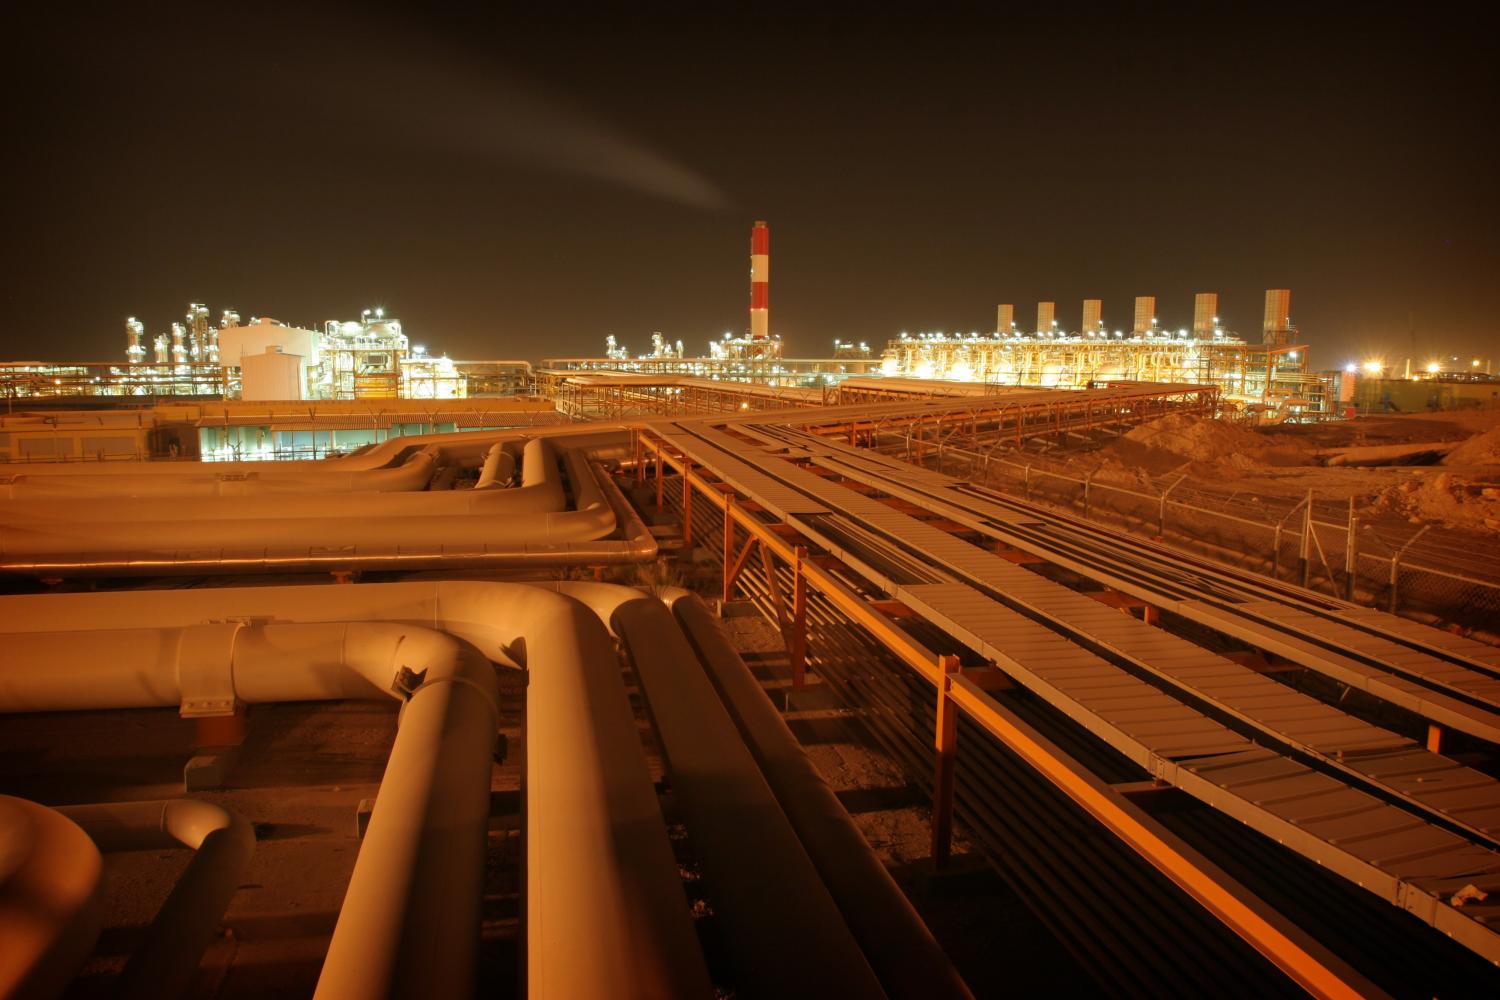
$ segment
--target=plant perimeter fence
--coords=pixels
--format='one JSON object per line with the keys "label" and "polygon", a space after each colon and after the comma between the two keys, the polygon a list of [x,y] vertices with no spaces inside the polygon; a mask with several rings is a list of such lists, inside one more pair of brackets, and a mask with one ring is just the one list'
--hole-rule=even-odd
{"label": "plant perimeter fence", "polygon": [[[1312,492],[1298,500],[1195,489],[1179,474],[1129,484],[1092,474],[1081,475],[1062,461],[1036,456],[986,454],[954,446],[929,444],[921,463],[928,468],[1154,538],[1225,563],[1402,615],[1440,624],[1461,622],[1495,631],[1500,620],[1500,546],[1434,524],[1414,525],[1398,517],[1360,516],[1353,501],[1318,498]],[[895,441],[904,456],[906,438],[888,435],[885,450]]]}

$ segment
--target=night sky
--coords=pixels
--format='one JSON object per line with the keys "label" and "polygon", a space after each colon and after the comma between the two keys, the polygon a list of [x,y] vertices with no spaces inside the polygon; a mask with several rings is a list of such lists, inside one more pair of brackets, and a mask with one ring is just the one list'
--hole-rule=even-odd
{"label": "night sky", "polygon": [[3,359],[122,359],[127,314],[161,333],[195,300],[308,326],[382,304],[428,349],[464,359],[598,355],[607,332],[640,351],[654,329],[700,353],[707,339],[746,328],[749,225],[760,218],[772,225],[771,326],[794,356],[826,356],[834,337],[880,345],[903,330],[992,330],[999,301],[1031,323],[1037,299],[1056,300],[1063,325],[1077,326],[1082,297],[1102,297],[1106,325],[1129,327],[1132,296],[1155,293],[1164,325],[1189,325],[1194,291],[1217,291],[1226,324],[1258,340],[1264,288],[1292,288],[1292,315],[1322,368],[1381,351],[1405,358],[1414,326],[1420,360],[1439,350],[1500,356],[1496,189],[1497,63],[1488,26],[1429,5],[1411,19],[1259,12],[1240,20],[1209,4],[1126,15],[1051,3],[1043,14],[872,15],[872,5],[821,6],[816,17],[749,5],[732,15],[624,4],[603,15],[574,5],[461,8],[440,14],[392,7],[302,5],[241,11],[119,3],[84,14],[42,7],[4,15]]}

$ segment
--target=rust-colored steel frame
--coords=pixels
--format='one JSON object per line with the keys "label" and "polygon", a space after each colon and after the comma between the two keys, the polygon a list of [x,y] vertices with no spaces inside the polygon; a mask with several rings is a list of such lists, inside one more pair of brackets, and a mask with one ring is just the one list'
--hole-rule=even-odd
{"label": "rust-colored steel frame", "polygon": [[[729,484],[713,479],[645,427],[636,454],[642,463],[645,447],[656,457],[657,494],[662,496],[666,465],[683,477],[685,497],[691,488],[722,509],[727,527],[738,525],[750,536],[742,553],[734,558],[736,575],[752,544],[759,546],[771,580],[776,558],[795,568],[799,589],[809,586],[937,690],[935,737],[937,777],[933,806],[933,859],[939,864],[950,855],[958,713],[971,718],[1313,996],[1356,998],[1362,994],[1311,948],[1272,920],[1255,902],[1246,901],[1204,869],[1208,864],[1161,831],[1122,795],[1091,775],[1020,722],[985,690],[984,678],[995,671],[993,665],[962,669],[956,658],[937,655],[911,637],[888,614],[888,602],[871,602],[840,579],[835,570],[846,568],[830,555],[809,555],[813,545],[792,530],[785,535],[776,529],[790,526],[768,523],[743,503],[734,502]],[[806,655],[805,615],[794,614],[781,630]]]}

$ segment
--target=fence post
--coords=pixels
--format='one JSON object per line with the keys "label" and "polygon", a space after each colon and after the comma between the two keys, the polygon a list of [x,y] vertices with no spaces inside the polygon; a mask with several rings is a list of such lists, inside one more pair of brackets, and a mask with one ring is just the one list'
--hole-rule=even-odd
{"label": "fence post", "polygon": [[1357,517],[1355,513],[1355,501],[1351,495],[1349,502],[1348,527],[1346,543],[1346,589],[1345,598],[1350,601],[1354,600],[1356,588],[1357,566],[1356,546],[1357,542]]}
{"label": "fence post", "polygon": [[1310,581],[1310,553],[1312,525],[1313,493],[1309,488],[1304,514],[1301,543],[1299,553],[1300,583],[1303,588],[1308,588]]}
{"label": "fence post", "polygon": [[1023,468],[1024,496],[1027,501],[1031,501],[1030,470],[1031,467],[1028,462]]}
{"label": "fence post", "polygon": [[1406,550],[1420,538],[1432,525],[1425,525],[1394,553],[1391,560],[1390,581],[1390,591],[1388,611],[1393,614],[1397,613],[1399,568],[1400,561]]}
{"label": "fence post", "polygon": [[939,658],[940,675],[937,687],[935,734],[936,761],[932,818],[932,857],[935,868],[945,866],[951,857],[955,758],[957,734],[957,711],[950,694],[952,675],[959,671],[958,656],[944,655]]}
{"label": "fence post", "polygon": [[1090,515],[1090,498],[1091,482],[1093,473],[1088,473],[1085,477],[1084,481],[1083,498],[1083,516],[1087,519]]}

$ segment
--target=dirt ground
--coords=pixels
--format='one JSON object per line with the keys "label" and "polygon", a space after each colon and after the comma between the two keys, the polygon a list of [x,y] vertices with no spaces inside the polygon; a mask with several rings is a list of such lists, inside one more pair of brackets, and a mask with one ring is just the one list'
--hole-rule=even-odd
{"label": "dirt ground", "polygon": [[1104,482],[1150,491],[1182,477],[1183,487],[1233,497],[1300,499],[1312,491],[1319,500],[1355,501],[1356,511],[1365,517],[1443,526],[1493,543],[1500,534],[1500,411],[1463,411],[1451,413],[1379,416],[1324,424],[1288,425],[1260,429],[1187,415],[1172,415],[1134,429],[1101,446],[1055,452],[1054,456]]}

